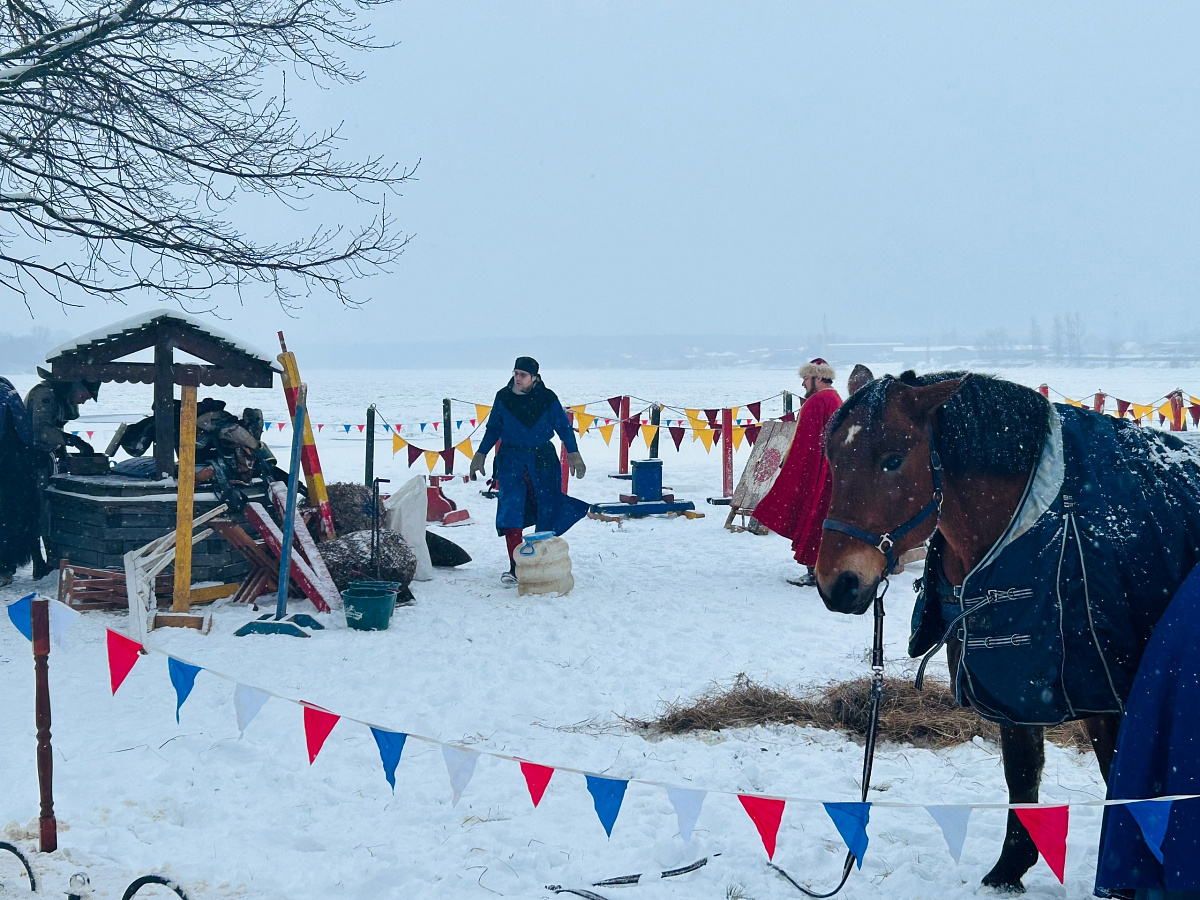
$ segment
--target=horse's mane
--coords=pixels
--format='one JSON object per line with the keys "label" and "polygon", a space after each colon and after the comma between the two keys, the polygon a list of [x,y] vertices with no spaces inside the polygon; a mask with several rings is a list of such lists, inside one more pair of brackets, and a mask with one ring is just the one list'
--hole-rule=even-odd
{"label": "horse's mane", "polygon": [[889,375],[868,383],[850,397],[834,414],[829,423],[827,434],[831,436],[856,409],[864,410],[864,437],[871,438],[882,415],[889,386],[896,381],[912,386],[925,386],[965,376],[962,386],[952,399],[937,411],[938,440],[937,447],[946,470],[951,474],[976,473],[994,475],[1014,475],[1030,472],[1039,458],[1049,429],[1048,402],[1037,392],[1027,387],[988,375],[956,371],[931,373],[918,376],[910,369],[897,379]]}

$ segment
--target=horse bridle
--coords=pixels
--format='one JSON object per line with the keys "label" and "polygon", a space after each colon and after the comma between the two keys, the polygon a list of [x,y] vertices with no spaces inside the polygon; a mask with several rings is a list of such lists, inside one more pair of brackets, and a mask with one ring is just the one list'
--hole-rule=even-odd
{"label": "horse bridle", "polygon": [[886,562],[884,579],[894,570],[897,561],[894,548],[905,536],[918,527],[932,515],[940,516],[943,501],[942,482],[943,469],[941,459],[934,442],[932,427],[927,426],[933,486],[933,496],[923,509],[899,526],[883,534],[873,533],[852,524],[827,517],[823,523],[823,529],[839,532],[873,546],[884,555]]}
{"label": "horse bridle", "polygon": [[[878,720],[883,688],[884,662],[884,644],[883,623],[885,614],[883,602],[896,561],[894,547],[904,537],[932,515],[940,515],[942,504],[942,463],[934,443],[932,428],[927,426],[933,485],[933,497],[921,511],[896,528],[884,534],[872,533],[851,524],[826,518],[822,528],[846,534],[878,549],[885,557],[886,567],[873,600],[874,625],[871,658],[872,680],[867,730],[865,736],[864,759],[861,783],[861,801],[867,802],[878,732]],[[830,892],[818,893],[800,884],[787,871],[770,861],[768,865],[800,892],[816,900],[825,900],[839,893],[846,883],[855,863],[854,852],[848,851],[843,866],[842,878]]]}

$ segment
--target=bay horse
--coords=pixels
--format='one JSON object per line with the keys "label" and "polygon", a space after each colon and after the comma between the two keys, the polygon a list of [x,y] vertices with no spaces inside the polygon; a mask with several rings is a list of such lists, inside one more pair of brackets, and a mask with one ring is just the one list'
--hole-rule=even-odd
{"label": "bay horse", "polygon": [[[1036,803],[1044,760],[1044,726],[1082,719],[1107,781],[1125,699],[1151,631],[1173,594],[1200,559],[1200,465],[1181,441],[1170,435],[1072,406],[1056,405],[1029,388],[988,376],[956,371],[917,376],[911,371],[871,382],[852,395],[830,421],[825,442],[832,473],[832,498],[816,569],[819,594],[829,610],[858,616],[871,607],[881,584],[904,552],[930,542],[924,577],[918,582],[909,655],[930,655],[944,643],[957,700],[1000,725],[1002,761],[1010,803]],[[1011,892],[1023,891],[1022,875],[1038,860],[1037,847],[1011,809],[1001,855],[982,884]]]}

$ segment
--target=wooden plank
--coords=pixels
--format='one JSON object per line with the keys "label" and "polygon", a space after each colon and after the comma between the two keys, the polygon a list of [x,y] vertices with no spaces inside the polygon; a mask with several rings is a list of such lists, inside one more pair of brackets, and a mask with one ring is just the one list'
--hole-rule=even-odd
{"label": "wooden plank", "polygon": [[[316,577],[315,582],[319,590],[323,584],[327,587],[320,592],[327,608],[342,609],[342,598],[308,529],[297,511],[296,513],[294,538],[299,551],[310,565]],[[281,518],[286,514],[287,493],[281,482],[273,482],[270,487],[270,495],[274,505]]]}
{"label": "wooden plank", "polygon": [[178,472],[178,495],[176,517],[176,538],[177,550],[174,568],[174,586],[172,608],[173,613],[187,613],[190,608],[192,565],[192,544],[189,538],[192,530],[196,439],[197,399],[197,388],[193,385],[184,385],[181,389],[180,442]]}
{"label": "wooden plank", "polygon": [[[298,554],[290,554],[289,569],[290,578],[294,580],[317,609],[322,612],[329,612],[330,608],[317,584],[316,576],[305,560]],[[280,559],[282,559],[283,537],[278,527],[261,504],[251,503],[246,506],[246,517],[262,537],[267,547]]]}

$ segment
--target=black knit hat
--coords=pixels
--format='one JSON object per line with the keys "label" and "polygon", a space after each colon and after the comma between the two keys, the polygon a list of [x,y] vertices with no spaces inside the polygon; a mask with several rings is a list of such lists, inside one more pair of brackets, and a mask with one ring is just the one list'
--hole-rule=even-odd
{"label": "black knit hat", "polygon": [[526,372],[532,375],[539,375],[539,365],[537,361],[531,357],[526,356],[522,356],[517,358],[513,366],[514,370],[518,370]]}

